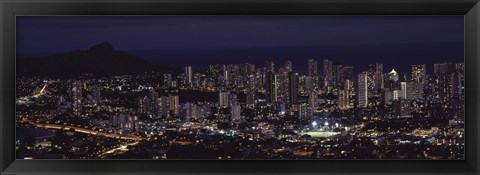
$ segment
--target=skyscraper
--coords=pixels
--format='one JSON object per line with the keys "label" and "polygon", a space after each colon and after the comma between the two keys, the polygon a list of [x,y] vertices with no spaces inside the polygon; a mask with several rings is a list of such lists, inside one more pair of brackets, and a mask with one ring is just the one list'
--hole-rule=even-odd
{"label": "skyscraper", "polygon": [[275,72],[275,65],[273,61],[266,61],[266,72]]}
{"label": "skyscraper", "polygon": [[163,85],[164,88],[170,88],[172,85],[172,74],[164,74],[164,78]]}
{"label": "skyscraper", "polygon": [[230,92],[220,92],[219,95],[219,106],[223,108],[229,107],[230,103]]}
{"label": "skyscraper", "polygon": [[74,81],[72,85],[72,99],[73,103],[72,104],[73,112],[74,116],[78,116],[77,117],[81,116],[82,112],[83,102],[82,104],[83,99],[82,94],[82,88],[83,86],[81,81]]}
{"label": "skyscraper", "polygon": [[464,72],[463,68],[463,64],[459,63],[444,63],[440,64],[434,64],[434,72],[435,92],[435,96],[439,98],[436,99],[442,104],[457,104],[461,98],[463,93],[462,82]]}
{"label": "skyscraper", "polygon": [[426,65],[424,64],[420,65],[412,65],[412,81],[416,83],[424,84],[426,80]]}
{"label": "skyscraper", "polygon": [[378,92],[379,91],[383,88],[384,84],[383,79],[383,64],[379,63],[375,63],[374,66],[373,74],[374,86],[374,91]]}
{"label": "skyscraper", "polygon": [[285,62],[285,67],[287,70],[287,72],[289,72],[293,71],[293,67],[292,62],[293,61],[287,60]]}
{"label": "skyscraper", "polygon": [[407,99],[407,82],[400,82],[400,91],[399,98],[403,99]]}
{"label": "skyscraper", "polygon": [[308,59],[308,76],[313,77],[318,76],[318,65],[316,60],[312,59]]}
{"label": "skyscraper", "polygon": [[231,107],[231,120],[236,122],[241,120],[241,107],[239,103],[238,102],[234,102]]}
{"label": "skyscraper", "polygon": [[338,90],[337,101],[339,109],[344,110],[344,109],[348,109],[349,107],[349,97],[348,90],[344,89],[340,89],[342,90]]}
{"label": "skyscraper", "polygon": [[190,121],[191,118],[195,118],[196,116],[196,105],[193,103],[188,102],[184,104],[183,103],[182,114],[181,120],[185,122],[188,121]]}
{"label": "skyscraper", "polygon": [[324,59],[323,62],[323,71],[324,81],[324,85],[328,90],[330,86],[331,88],[333,84],[333,62],[327,59]]}
{"label": "skyscraper", "polygon": [[192,85],[193,74],[192,67],[190,66],[186,66],[185,68],[186,82],[188,85]]}
{"label": "skyscraper", "polygon": [[255,88],[256,80],[254,75],[253,74],[248,77],[247,85],[247,89],[246,100],[248,106],[254,106],[255,104],[255,97],[256,99],[255,91],[256,93]]}
{"label": "skyscraper", "polygon": [[396,72],[393,68],[391,72],[389,72],[388,76],[389,74],[389,80],[391,80],[395,82],[399,80],[399,76],[397,72]]}
{"label": "skyscraper", "polygon": [[410,105],[410,101],[406,99],[398,99],[400,100],[395,100],[393,101],[394,113],[396,117],[400,117],[409,116],[411,111]]}
{"label": "skyscraper", "polygon": [[179,107],[180,109],[179,102],[179,96],[175,95],[170,95],[169,98],[169,106],[170,110],[173,114],[174,115],[179,115]]}
{"label": "skyscraper", "polygon": [[317,105],[318,95],[316,91],[315,90],[311,90],[313,91],[310,91],[309,96],[309,108],[310,106],[312,110],[313,110],[317,109]]}
{"label": "skyscraper", "polygon": [[266,89],[265,87],[266,91],[267,99],[266,99],[268,103],[272,103],[277,101],[276,91],[277,89],[276,77],[275,72],[274,65],[273,61],[267,61],[266,64],[267,71],[266,74],[266,84],[265,82]]}
{"label": "skyscraper", "polygon": [[289,101],[290,105],[297,103],[298,99],[297,95],[298,91],[298,73],[290,72],[289,73]]}
{"label": "skyscraper", "polygon": [[368,80],[369,72],[364,72],[360,74],[358,74],[357,81],[357,94],[356,92],[357,99],[357,103],[358,107],[367,107],[368,105]]}

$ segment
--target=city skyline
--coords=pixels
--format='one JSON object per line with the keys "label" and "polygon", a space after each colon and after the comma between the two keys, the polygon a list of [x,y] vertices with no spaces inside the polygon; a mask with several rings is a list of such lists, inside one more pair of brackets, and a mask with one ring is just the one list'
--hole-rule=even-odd
{"label": "city skyline", "polygon": [[[399,38],[385,38],[365,42],[365,46],[358,49],[368,53],[376,47],[379,51],[370,53],[380,56],[388,51],[374,45],[387,42],[409,45],[408,54],[418,53],[402,60],[396,57],[378,60],[343,58],[325,55],[321,52],[309,57],[295,56],[256,55],[256,60],[235,58],[235,53],[221,59],[183,59],[172,56],[153,63],[131,52],[120,42],[110,43],[107,39],[99,44],[46,55],[17,59],[16,70],[16,159],[25,159],[244,159],[285,159],[292,160],[315,159],[412,160],[465,160],[465,64],[457,49],[464,44],[453,47],[439,40],[462,40],[457,33],[431,41],[444,48],[435,54],[422,47],[417,49],[417,42],[433,36],[422,37],[425,33],[407,30],[398,34]],[[96,18],[80,17],[75,25],[88,26],[83,29],[89,32],[111,30],[116,32],[122,19],[134,17],[118,17]],[[200,19],[216,19],[210,23],[223,24],[233,17],[203,17],[173,16],[165,18],[178,29],[189,31],[198,27],[194,25],[187,29],[179,27]],[[416,25],[425,25],[420,21],[432,21],[432,17],[404,17],[392,16],[375,18],[380,21],[393,20],[382,25],[388,31],[397,30],[398,25],[406,25],[405,19],[413,20]],[[277,18],[246,16],[232,21],[263,26],[264,22],[270,24],[293,24],[293,16]],[[368,22],[374,17],[337,17],[340,21],[345,20],[365,30],[379,27]],[[35,23],[48,21],[46,28],[55,26],[68,31],[70,25],[58,25],[65,19],[53,17],[43,17]],[[115,24],[113,28],[102,26],[90,28],[90,23],[81,19],[95,19],[96,23],[108,19]],[[61,50],[94,39],[97,33],[83,40],[57,48]],[[199,30],[190,44],[197,45],[196,39],[209,36],[210,32]],[[439,17],[432,23],[443,24],[450,20],[459,22],[457,17]],[[355,39],[375,38],[379,33],[369,30],[369,36],[359,36],[354,32]],[[218,43],[214,42],[200,47],[205,52],[213,52],[208,47],[216,47]],[[257,38],[260,45],[265,41],[278,44],[278,40],[268,38]],[[346,24],[331,17],[322,17],[329,20],[328,24]],[[143,45],[131,41],[129,46],[159,48],[159,46]],[[145,17],[135,24],[140,25],[159,17]],[[299,17],[308,24],[321,17]],[[241,47],[248,42],[234,42],[226,47]],[[343,49],[342,44],[328,43],[329,47]],[[176,45],[187,53],[191,48],[187,45]],[[299,40],[309,41],[305,36],[292,36]],[[310,33],[307,25],[297,28]],[[452,51],[456,56],[438,55]],[[137,26],[125,29],[141,32]],[[288,34],[282,40],[293,39]],[[132,38],[115,36],[121,40]],[[302,46],[296,42],[289,46]],[[239,28],[238,32],[250,33]],[[235,36],[238,40],[249,39]],[[59,33],[58,38],[66,36]],[[420,37],[410,38],[405,35]]]}

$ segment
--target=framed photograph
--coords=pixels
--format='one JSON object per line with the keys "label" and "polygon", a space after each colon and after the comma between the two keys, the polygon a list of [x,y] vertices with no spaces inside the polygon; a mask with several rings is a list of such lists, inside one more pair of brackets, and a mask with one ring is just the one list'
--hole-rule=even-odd
{"label": "framed photograph", "polygon": [[179,0],[175,1],[125,0],[100,1],[36,1],[0,1],[1,20],[0,131],[0,174],[373,174],[480,174],[478,70],[480,54],[480,5],[477,0],[418,0],[351,1],[345,0],[216,1]]}

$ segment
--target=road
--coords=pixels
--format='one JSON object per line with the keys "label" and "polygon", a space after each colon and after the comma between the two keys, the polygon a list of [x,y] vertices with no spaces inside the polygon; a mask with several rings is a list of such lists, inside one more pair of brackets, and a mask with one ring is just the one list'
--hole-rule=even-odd
{"label": "road", "polygon": [[50,129],[60,129],[67,130],[74,129],[76,133],[77,132],[89,134],[96,135],[113,138],[119,139],[132,140],[138,141],[145,140],[145,138],[137,137],[139,136],[129,135],[124,135],[113,133],[109,133],[101,132],[89,129],[78,127],[65,125],[51,124],[29,123],[37,127],[45,128]]}

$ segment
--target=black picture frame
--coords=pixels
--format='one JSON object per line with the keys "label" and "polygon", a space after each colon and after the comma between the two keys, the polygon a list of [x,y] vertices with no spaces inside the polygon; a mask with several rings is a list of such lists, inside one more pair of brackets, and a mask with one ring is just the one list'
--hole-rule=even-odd
{"label": "black picture frame", "polygon": [[[1,26],[0,36],[1,40],[0,47],[1,58],[0,65],[0,174],[182,174],[377,174],[479,174],[480,170],[479,119],[479,85],[480,33],[480,4],[478,0],[274,0],[145,0],[0,0]],[[170,160],[166,161],[134,160],[15,160],[15,46],[15,19],[16,15],[465,15],[465,57],[466,91],[466,141],[466,161],[436,160],[333,160],[267,160],[246,161],[236,160],[198,160]]]}

